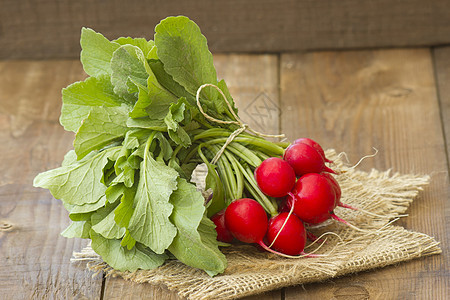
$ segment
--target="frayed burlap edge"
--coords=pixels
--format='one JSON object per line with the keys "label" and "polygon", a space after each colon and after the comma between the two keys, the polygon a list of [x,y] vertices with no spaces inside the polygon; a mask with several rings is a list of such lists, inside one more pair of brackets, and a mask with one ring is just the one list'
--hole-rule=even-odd
{"label": "frayed burlap edge", "polygon": [[[73,261],[87,261],[87,268],[97,273],[103,272],[107,276],[120,276],[124,279],[139,283],[163,284],[183,297],[190,299],[233,299],[293,285],[319,281],[343,275],[381,267],[429,255],[441,253],[438,242],[426,234],[406,230],[402,227],[392,225],[390,222],[404,213],[422,188],[429,183],[429,175],[402,175],[388,171],[382,172],[375,170],[364,172],[347,167],[334,150],[327,150],[327,157],[335,161],[334,168],[345,172],[337,177],[342,189],[342,202],[376,214],[377,216],[341,208],[336,208],[336,213],[364,231],[357,231],[337,222],[330,221],[320,226],[310,229],[314,234],[319,235],[325,232],[334,232],[341,237],[329,236],[327,241],[317,252],[328,256],[316,258],[286,259],[261,251],[250,245],[237,245],[223,249],[228,261],[228,266],[224,273],[215,277],[210,277],[203,271],[187,266],[176,260],[167,261],[163,266],[153,270],[139,270],[133,273],[117,271],[108,266],[89,246],[74,255]],[[317,245],[312,245],[306,252],[314,251]]]}

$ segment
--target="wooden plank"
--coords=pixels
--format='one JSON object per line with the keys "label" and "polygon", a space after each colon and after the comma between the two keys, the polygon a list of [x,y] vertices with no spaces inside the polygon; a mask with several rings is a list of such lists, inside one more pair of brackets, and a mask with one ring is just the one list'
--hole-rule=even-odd
{"label": "wooden plank", "polygon": [[443,128],[446,140],[447,154],[449,157],[450,141],[450,47],[440,47],[433,50],[434,63],[436,74],[436,78],[438,89],[439,100],[441,111],[443,124]]}
{"label": "wooden plank", "polygon": [[[230,91],[237,105],[240,110],[239,114],[244,122],[248,123],[253,129],[276,133],[278,130],[279,120],[278,103],[279,99],[278,86],[278,56],[274,55],[214,55],[214,61],[218,74],[218,78],[222,78],[226,81]],[[134,284],[119,278],[106,278],[104,294],[105,299],[134,299],[138,298],[147,299],[182,299],[173,292],[166,289],[148,284]],[[282,290],[278,290],[253,297],[247,297],[248,300],[270,300],[281,299]]]}
{"label": "wooden plank", "polygon": [[421,0],[399,1],[386,0],[366,1],[343,0],[339,1],[282,0],[216,1],[201,0],[196,2],[176,1],[153,1],[151,4],[136,0],[123,1],[117,0],[106,1],[92,0],[69,1],[53,0],[39,1],[35,0],[2,0],[0,6],[0,58],[34,58],[79,57],[79,35],[82,26],[91,27],[111,38],[129,35],[151,38],[156,24],[166,16],[184,14],[195,20],[208,38],[211,49],[215,52],[271,52],[316,49],[335,49],[373,47],[388,47],[450,44],[450,17],[449,2],[445,0],[430,0],[425,6]]}
{"label": "wooden plank", "polygon": [[348,299],[445,299],[449,289],[448,272],[449,253],[448,249],[449,235],[448,172],[431,56],[428,49],[355,51],[341,52],[324,52],[281,55],[281,101],[282,107],[281,128],[290,139],[305,136],[318,140],[326,148],[335,148],[338,152],[345,151],[351,162],[357,162],[360,157],[373,152],[372,147],[378,148],[379,152],[375,158],[365,160],[358,168],[365,170],[372,168],[383,170],[390,169],[403,173],[424,173],[432,175],[431,183],[412,204],[408,212],[409,216],[397,223],[408,229],[423,232],[436,237],[443,247],[443,254],[412,261],[373,271],[331,280],[321,284],[313,284],[286,289],[286,299]]}
{"label": "wooden plank", "polygon": [[61,238],[60,233],[69,223],[68,215],[61,203],[53,198],[48,191],[32,188],[32,180],[38,172],[59,166],[64,154],[71,146],[73,135],[66,133],[58,123],[59,112],[61,104],[60,89],[76,79],[81,80],[84,76],[79,62],[67,61],[19,62],[0,62],[0,154],[0,164],[2,168],[0,175],[0,294],[2,299],[99,299],[101,295],[102,275],[92,278],[92,274],[82,265],[70,263],[73,250],[81,250],[86,244],[86,240]]}

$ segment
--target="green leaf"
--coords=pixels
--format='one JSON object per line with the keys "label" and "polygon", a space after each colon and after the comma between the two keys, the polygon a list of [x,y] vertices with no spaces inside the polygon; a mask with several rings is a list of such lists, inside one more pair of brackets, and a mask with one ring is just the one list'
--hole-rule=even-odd
{"label": "green leaf", "polygon": [[170,105],[169,110],[167,114],[164,119],[164,121],[167,125],[168,129],[171,130],[176,131],[178,128],[178,123],[184,120],[184,114],[186,107],[185,102],[182,100],[185,98],[180,98],[180,101],[177,102]]}
{"label": "green leaf", "polygon": [[90,238],[89,232],[91,228],[91,225],[89,221],[75,221],[70,224],[62,233],[61,231],[61,235],[67,238],[81,238],[86,239]]}
{"label": "green leaf", "polygon": [[[224,80],[222,80],[218,82],[218,86],[222,91],[236,114],[238,113],[238,110],[232,97]],[[228,105],[226,104],[224,99],[221,96],[214,102],[216,106],[216,109],[222,113],[226,110],[229,110]]]}
{"label": "green leaf", "polygon": [[65,165],[58,168],[41,173],[36,176],[33,183],[34,186],[49,189],[53,196],[58,199],[61,199],[64,203],[81,206],[85,204],[98,202],[104,195],[107,187],[100,182],[103,176],[103,168],[108,162],[108,158],[112,157],[120,151],[120,147],[112,147],[69,165]]}
{"label": "green leaf", "polygon": [[160,155],[162,155],[163,159],[166,160],[170,159],[172,155],[173,151],[173,150],[169,142],[166,138],[161,132],[157,132],[155,135],[155,140],[156,138],[159,142],[160,152],[161,150]]}
{"label": "green leaf", "polygon": [[205,270],[211,277],[224,271],[226,267],[226,259],[224,255],[218,248],[217,236],[214,223],[205,216],[204,198],[194,185],[187,182],[185,179],[178,178],[178,188],[171,196],[170,201],[173,205],[174,209],[170,219],[177,228],[177,234],[169,248],[169,250],[177,259],[186,264],[193,267]]}
{"label": "green leaf", "polygon": [[126,187],[131,188],[129,187],[133,186],[135,177],[135,169],[128,163],[128,159],[127,161],[127,165],[125,165],[122,173],[123,173],[124,180],[123,181]]}
{"label": "green leaf", "polygon": [[192,175],[193,170],[196,168],[197,164],[198,163],[186,163],[181,166],[180,167],[178,159],[174,159],[169,161],[169,166],[176,170],[179,174],[180,177],[186,179],[186,180],[190,180]]}
{"label": "green leaf", "polygon": [[149,104],[145,109],[146,115],[153,119],[158,119],[162,120],[167,114],[171,105],[179,100],[172,94],[163,88],[159,88],[155,85],[149,82],[149,96],[152,100]]}
{"label": "green leaf", "polygon": [[86,106],[106,106],[108,107],[119,106],[124,102],[113,92],[113,86],[110,81],[110,77],[106,75],[103,75],[98,77],[88,77],[85,81],[75,82],[62,90],[62,95],[63,103]]}
{"label": "green leaf", "polygon": [[178,173],[174,170],[163,163],[153,159],[149,153],[146,153],[144,159],[141,164],[140,177],[138,187],[134,201],[134,205],[135,209],[128,228],[133,238],[137,241],[147,246],[157,253],[163,253],[171,243],[176,233],[176,227],[170,222],[169,217],[172,212],[173,206],[169,202],[169,198],[172,193],[177,187],[177,181]]}
{"label": "green leaf", "polygon": [[196,101],[194,96],[186,91],[186,89],[173,79],[173,77],[164,70],[164,66],[162,62],[158,59],[156,60],[149,60],[148,62],[158,82],[166,89],[172,93],[179,98],[183,97],[187,99],[191,106],[196,106]]}
{"label": "green leaf", "polygon": [[114,219],[116,224],[117,224],[121,227],[128,228],[131,217],[133,216],[134,208],[133,206],[135,197],[136,195],[137,187],[135,184],[133,187],[125,189],[120,203],[114,212],[115,216]]}
{"label": "green leaf", "polygon": [[106,207],[101,208],[97,212],[93,214],[91,218],[92,222],[92,230],[99,234],[108,239],[118,239],[122,238],[125,234],[126,229],[117,225],[114,220],[115,212],[117,205],[106,204]]}
{"label": "green leaf", "polygon": [[87,106],[83,106],[70,104],[63,104],[61,110],[60,120],[60,124],[63,126],[66,131],[76,132],[81,125],[83,120],[88,116],[90,111],[91,107]]}
{"label": "green leaf", "polygon": [[[132,154],[134,150],[140,146],[141,142],[143,143],[147,140],[149,135],[150,135],[151,131],[147,130],[139,129],[131,129],[126,132],[124,141],[123,141],[121,150],[115,163],[114,167],[117,175],[123,172],[127,169],[132,168],[138,169],[140,167],[130,164],[129,159],[131,159]],[[134,178],[129,178],[133,181]],[[129,187],[131,185],[126,185]]]}
{"label": "green leaf", "polygon": [[[109,159],[107,164],[104,166],[103,171],[103,175],[101,181],[101,182],[107,186],[109,186],[114,179],[115,179],[116,175],[113,168],[114,164],[114,163],[113,159]],[[93,153],[97,153],[95,152],[90,152]]]}
{"label": "green leaf", "polygon": [[116,170],[118,174],[123,171],[125,178],[124,182],[128,188],[133,184],[129,184],[129,182],[134,182],[134,170],[138,170],[142,161],[143,153],[141,156],[140,148],[145,148],[145,143],[148,139],[150,135],[153,131],[145,129],[137,129],[133,128],[127,132],[123,145],[121,153],[116,161]]}
{"label": "green leaf", "polygon": [[136,102],[132,110],[128,115],[132,118],[136,118],[145,117],[147,116],[146,107],[150,104],[152,100],[150,99],[149,92],[146,86],[144,86],[137,82],[133,82],[137,88],[138,90],[138,97]]}
{"label": "green leaf", "polygon": [[130,234],[128,230],[127,229],[124,237],[123,237],[121,242],[121,246],[125,247],[129,250],[130,250],[136,245],[136,241]]}
{"label": "green leaf", "polygon": [[139,269],[147,270],[156,268],[163,264],[167,257],[165,254],[156,254],[149,249],[139,244],[138,244],[130,250],[121,246],[120,244],[120,240],[110,239],[106,239],[91,229],[90,234],[92,241],[91,246],[94,251],[101,256],[106,263],[113,268],[120,271],[128,271],[133,272]]}
{"label": "green leaf", "polygon": [[112,107],[121,105],[124,101],[114,94],[112,85],[109,76],[101,76],[97,78],[93,77],[88,77],[85,81],[73,83],[62,90],[62,97],[63,103],[61,111],[60,122],[66,130],[76,132],[81,125],[83,120],[88,117],[91,107],[98,106]]}
{"label": "green leaf", "polygon": [[[157,54],[164,66],[165,71],[173,77],[173,79],[186,89],[191,95],[196,95],[198,88],[202,85],[208,83],[218,85],[216,71],[213,62],[213,57],[208,47],[206,38],[202,35],[200,29],[194,22],[183,16],[169,17],[163,20],[156,26],[154,39],[157,50]],[[217,90],[210,88],[206,88],[202,90],[201,96],[214,101],[217,97]]]}
{"label": "green leaf", "polygon": [[112,41],[121,45],[125,45],[127,44],[136,46],[141,49],[145,57],[147,58],[150,52],[154,46],[154,41],[150,40],[148,41],[144,38],[121,37],[120,37],[117,39]]}
{"label": "green leaf", "polygon": [[105,74],[111,74],[110,62],[112,57],[113,53],[120,45],[114,42],[111,42],[102,35],[103,34],[97,33],[91,29],[82,27],[81,36],[81,61],[84,69],[87,74],[91,76],[97,76]]}
{"label": "green leaf", "polygon": [[94,150],[99,150],[117,140],[124,138],[126,131],[127,133],[128,128],[126,124],[128,117],[128,109],[125,105],[118,107],[93,107],[89,114],[88,118],[82,124],[77,133],[74,142],[74,147],[78,157],[80,159],[89,153]]}
{"label": "green leaf", "polygon": [[181,127],[179,125],[180,122],[184,121],[189,113],[186,109],[188,104],[185,98],[180,98],[177,103],[170,105],[169,111],[164,119],[164,121],[167,125],[169,137],[176,143],[185,147],[187,147],[191,144],[191,140],[189,136],[185,130]]}
{"label": "green leaf", "polygon": [[150,74],[147,81],[147,88],[143,86],[138,83],[135,83],[139,91],[138,100],[135,104],[134,108],[130,114],[130,117],[135,118],[144,117],[148,116],[152,119],[163,119],[167,113],[171,104],[177,101],[177,97],[175,96],[160,85],[154,75]]}
{"label": "green leaf", "polygon": [[89,220],[90,218],[91,213],[96,211],[100,208],[104,206],[106,202],[106,196],[102,196],[96,202],[92,203],[86,203],[82,205],[76,205],[70,204],[63,202],[64,207],[68,210],[70,219],[73,221]]}
{"label": "green leaf", "polygon": [[176,143],[183,146],[183,147],[187,147],[192,144],[190,137],[186,131],[181,127],[180,127],[176,130],[178,131],[168,130],[169,137]]}
{"label": "green leaf", "polygon": [[[77,156],[74,150],[69,150],[65,155],[63,160],[61,166],[68,166],[72,164],[77,163]],[[87,158],[88,157],[84,158],[87,159]]]}
{"label": "green leaf", "polygon": [[154,45],[148,54],[147,54],[146,58],[149,60],[156,60],[158,59],[157,52],[157,47],[155,46]]}
{"label": "green leaf", "polygon": [[115,184],[108,187],[105,192],[105,195],[109,203],[114,203],[119,199],[121,198],[124,193],[126,189],[125,185],[121,183],[119,184]]}
{"label": "green leaf", "polygon": [[111,66],[112,72],[111,77],[111,81],[114,87],[114,92],[118,95],[122,97],[128,102],[135,104],[137,96],[129,92],[129,82],[136,82],[143,86],[147,84],[148,73],[146,68],[150,69],[141,49],[135,46],[129,45],[123,45],[115,51],[111,60]]}
{"label": "green leaf", "polygon": [[148,118],[141,118],[137,119],[129,118],[127,121],[127,126],[131,128],[138,128],[151,130],[160,131],[167,131],[167,126],[164,121],[165,120],[156,120]]}

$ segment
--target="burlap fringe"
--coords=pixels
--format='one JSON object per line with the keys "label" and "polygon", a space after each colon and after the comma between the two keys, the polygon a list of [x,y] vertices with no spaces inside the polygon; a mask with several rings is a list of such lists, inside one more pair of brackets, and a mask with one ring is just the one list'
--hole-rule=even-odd
{"label": "burlap fringe", "polygon": [[[345,172],[337,177],[342,189],[342,202],[375,213],[379,217],[348,209],[336,208],[336,214],[366,231],[359,232],[339,223],[332,221],[310,230],[317,235],[330,231],[337,233],[341,239],[332,235],[317,253],[329,255],[317,258],[287,259],[263,252],[250,245],[238,245],[223,249],[228,261],[228,267],[224,273],[212,278],[202,271],[185,265],[175,260],[168,261],[162,266],[154,270],[139,270],[133,273],[117,271],[108,266],[89,246],[74,255],[72,261],[87,261],[87,267],[96,274],[102,272],[107,276],[120,276],[125,279],[140,283],[162,284],[175,291],[181,296],[190,299],[233,299],[293,285],[319,281],[338,276],[370,269],[382,267],[424,256],[441,253],[438,242],[428,235],[407,230],[402,227],[391,225],[390,221],[403,214],[421,189],[429,183],[430,178],[426,175],[402,175],[388,171],[384,172],[373,170],[369,173],[356,170],[346,166],[334,150],[327,150],[327,157],[335,161],[334,168]],[[206,174],[199,172],[196,176],[201,188],[201,178]],[[308,252],[314,251],[317,245],[308,248]]]}

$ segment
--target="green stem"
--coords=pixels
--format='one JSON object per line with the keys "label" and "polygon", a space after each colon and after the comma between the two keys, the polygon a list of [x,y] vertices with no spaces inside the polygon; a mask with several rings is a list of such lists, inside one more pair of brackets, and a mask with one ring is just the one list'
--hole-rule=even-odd
{"label": "green stem", "polygon": [[178,155],[178,153],[183,147],[182,145],[178,145],[175,149],[172,154],[171,160]]}
{"label": "green stem", "polygon": [[238,143],[233,142],[228,145],[227,149],[228,149],[236,155],[254,167],[258,167],[262,162],[260,158],[254,153],[256,152],[250,150]]}
{"label": "green stem", "polygon": [[259,188],[256,181],[254,177],[254,174],[251,169],[247,166],[246,170],[252,180],[251,183],[257,188],[257,192],[262,196],[265,201],[268,201],[272,204],[269,206],[271,209],[270,213],[273,217],[274,216],[278,214],[278,206],[275,200],[275,199],[268,197],[264,194],[262,192]]}
{"label": "green stem", "polygon": [[211,129],[216,128],[213,125],[209,124],[205,118],[196,118],[195,121],[196,121],[200,124],[209,129]]}
{"label": "green stem", "polygon": [[256,154],[261,160],[265,160],[269,158],[271,157],[269,156],[264,153],[260,151],[257,151]]}
{"label": "green stem", "polygon": [[237,185],[236,190],[236,199],[238,199],[242,198],[244,186],[244,180],[243,175],[238,166],[236,165],[239,163],[235,157],[228,151],[225,150],[224,153],[226,155],[228,159],[231,163],[234,170],[234,172],[236,176],[236,181]]}
{"label": "green stem", "polygon": [[268,212],[270,211],[269,207],[267,207],[265,202],[261,199],[261,197],[252,185],[246,180],[244,182],[244,186],[245,188],[257,202],[263,207],[266,212]]}
{"label": "green stem", "polygon": [[[231,166],[229,161],[226,156],[223,155],[222,154],[218,160],[218,164],[220,161],[223,165],[223,169],[228,180],[230,188],[230,195],[232,195],[233,199],[231,200],[237,199],[237,182],[235,176],[234,177],[232,166]],[[215,146],[211,146],[214,150],[215,154],[216,153],[221,150],[220,149],[219,147]]]}
{"label": "green stem", "polygon": [[292,143],[289,142],[275,142],[273,143],[285,149],[286,148]]}
{"label": "green stem", "polygon": [[205,155],[203,153],[201,149],[202,147],[202,145],[199,145],[197,148],[197,150],[198,154],[201,159],[205,164],[209,164],[209,162]]}
{"label": "green stem", "polygon": [[186,156],[183,160],[182,164],[184,164],[190,161],[195,154],[197,153],[197,150],[199,146],[197,143],[197,145],[193,145],[191,150]]}
{"label": "green stem", "polygon": [[213,137],[222,136],[228,136],[232,133],[231,132],[225,129],[221,128],[213,128],[211,129],[205,130],[202,132],[194,136],[193,140],[195,141],[201,139],[205,139]]}
{"label": "green stem", "polygon": [[[230,203],[233,199],[233,195],[231,185],[227,174],[226,167],[221,159],[216,163],[217,167],[217,171],[219,176],[220,177],[224,187],[225,193],[225,203]],[[198,147],[198,151],[199,155],[206,164],[210,164],[208,159],[206,157],[201,150],[205,145],[201,143]],[[213,154],[215,151],[215,149],[211,149],[213,150],[208,150]],[[211,148],[211,145],[207,147]]]}
{"label": "green stem", "polygon": [[[193,139],[195,142],[195,140],[204,139],[208,139],[214,137],[227,137],[231,135],[234,130],[238,128],[239,127],[235,125],[231,125],[233,126],[233,130],[219,127],[212,128],[207,130],[203,130],[201,133],[196,134]],[[246,132],[241,132],[240,136],[253,138],[257,136],[250,134]]]}
{"label": "green stem", "polygon": [[[233,139],[233,142],[237,142],[245,144],[250,144],[258,147],[262,149],[268,151],[263,151],[272,154],[271,156],[280,156],[284,154],[284,148],[281,147],[273,143],[263,139],[255,137],[252,138],[248,137],[238,136]],[[225,143],[227,140],[227,138],[217,138],[204,142],[210,144]]]}

